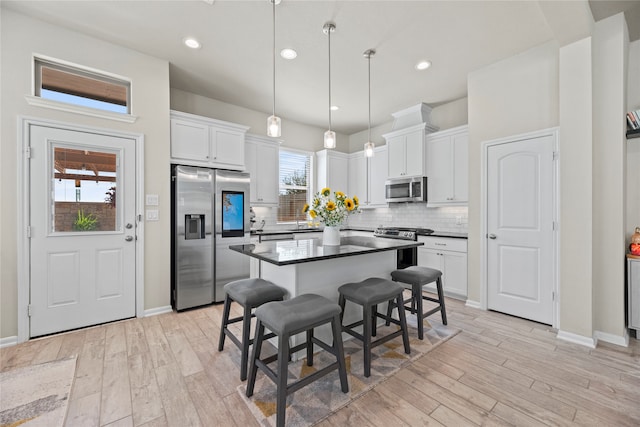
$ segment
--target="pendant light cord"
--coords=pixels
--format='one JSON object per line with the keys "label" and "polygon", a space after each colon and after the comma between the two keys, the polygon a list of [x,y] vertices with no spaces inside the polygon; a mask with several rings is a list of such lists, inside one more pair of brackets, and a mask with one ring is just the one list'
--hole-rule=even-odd
{"label": "pendant light cord", "polygon": [[273,9],[272,17],[273,19],[273,116],[275,116],[275,105],[276,83],[276,77],[275,72],[276,64],[275,66],[276,58],[276,14],[275,9],[276,11],[276,0],[271,0]]}
{"label": "pendant light cord", "polygon": [[329,27],[327,32],[328,38],[328,71],[329,93],[329,131],[331,131],[331,76],[331,31],[331,27]]}
{"label": "pendant light cord", "polygon": [[368,140],[366,141],[370,142],[371,140],[371,69],[370,65],[371,57],[371,53],[367,56],[368,62]]}

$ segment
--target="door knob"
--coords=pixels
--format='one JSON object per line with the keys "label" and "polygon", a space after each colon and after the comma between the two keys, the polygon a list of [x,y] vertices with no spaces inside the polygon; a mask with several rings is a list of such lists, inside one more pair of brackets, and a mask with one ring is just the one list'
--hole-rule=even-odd
{"label": "door knob", "polygon": [[128,236],[125,237],[125,239],[128,243],[129,242],[133,240],[133,236],[128,235]]}
{"label": "door knob", "polygon": [[495,239],[498,237],[494,234],[490,234],[487,236],[491,239]]}

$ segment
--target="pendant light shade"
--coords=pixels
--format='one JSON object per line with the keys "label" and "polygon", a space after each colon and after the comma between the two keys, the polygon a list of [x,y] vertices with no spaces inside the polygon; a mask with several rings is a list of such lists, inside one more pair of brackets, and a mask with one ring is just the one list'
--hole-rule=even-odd
{"label": "pendant light shade", "polygon": [[276,31],[276,6],[281,0],[269,0],[272,4],[273,32],[273,109],[273,113],[267,120],[267,135],[270,137],[281,137],[281,119],[276,115],[275,110],[276,77],[275,73],[276,51],[275,37]]}
{"label": "pendant light shade", "polygon": [[365,157],[373,157],[375,153],[375,144],[371,140],[371,57],[377,52],[373,49],[369,49],[364,52],[364,55],[368,62],[368,139],[364,146],[364,153]]}
{"label": "pendant light shade", "polygon": [[323,25],[323,31],[328,37],[328,79],[329,97],[328,95],[329,102],[328,106],[329,118],[329,128],[324,134],[324,147],[328,149],[334,149],[336,146],[336,136],[335,132],[331,130],[331,33],[335,31],[335,24],[328,22]]}

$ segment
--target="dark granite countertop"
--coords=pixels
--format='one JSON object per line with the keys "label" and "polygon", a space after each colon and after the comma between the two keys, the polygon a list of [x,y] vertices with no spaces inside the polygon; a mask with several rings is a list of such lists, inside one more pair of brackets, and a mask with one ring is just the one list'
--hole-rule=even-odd
{"label": "dark granite countertop", "polygon": [[453,238],[468,239],[468,234],[466,233],[449,232],[441,231],[434,231],[434,232],[430,234],[418,232],[418,236],[440,237]]}
{"label": "dark granite countertop", "polygon": [[[262,236],[271,236],[303,233],[322,232],[322,228],[304,228],[300,229],[269,230],[259,230],[251,231],[251,235]],[[468,234],[464,233],[440,231],[435,231],[432,233],[427,233],[419,228],[417,232],[417,236],[426,236],[439,237],[468,239]],[[375,230],[371,229],[354,227],[347,227],[342,229],[342,231],[355,231],[372,232]],[[410,226],[405,228],[411,228]]]}
{"label": "dark granite countertop", "polygon": [[231,245],[229,249],[279,266],[309,262],[334,258],[360,255],[369,253],[396,250],[420,246],[424,244],[419,242],[369,237],[342,237],[340,246],[322,246],[322,239],[309,239],[278,241],[269,241],[255,244]]}

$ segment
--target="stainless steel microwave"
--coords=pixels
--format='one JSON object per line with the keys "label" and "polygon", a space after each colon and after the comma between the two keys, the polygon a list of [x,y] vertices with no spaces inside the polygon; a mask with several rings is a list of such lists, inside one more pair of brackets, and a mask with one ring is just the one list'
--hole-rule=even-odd
{"label": "stainless steel microwave", "polygon": [[417,177],[412,177],[392,178],[385,181],[385,198],[387,203],[400,202],[427,202],[427,177],[415,176]]}

